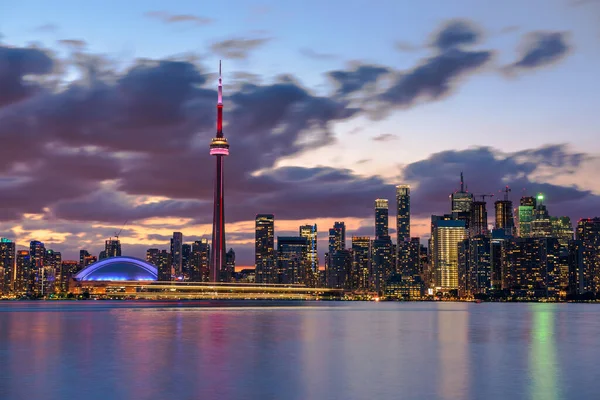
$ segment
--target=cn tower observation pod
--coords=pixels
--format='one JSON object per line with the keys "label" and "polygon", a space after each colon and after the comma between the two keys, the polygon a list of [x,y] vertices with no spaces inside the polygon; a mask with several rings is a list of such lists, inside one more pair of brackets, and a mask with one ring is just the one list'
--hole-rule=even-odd
{"label": "cn tower observation pod", "polygon": [[132,257],[121,256],[108,258],[89,265],[74,276],[75,281],[156,281],[158,277],[158,272],[156,267],[143,260]]}

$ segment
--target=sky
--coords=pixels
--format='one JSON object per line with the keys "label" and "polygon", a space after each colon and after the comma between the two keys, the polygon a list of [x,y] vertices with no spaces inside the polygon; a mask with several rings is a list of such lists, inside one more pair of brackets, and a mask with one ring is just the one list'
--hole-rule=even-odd
{"label": "sky", "polygon": [[236,250],[238,267],[254,265],[254,215],[274,213],[276,236],[297,235],[299,224],[317,223],[322,263],[328,229],[337,221],[346,221],[348,242],[351,235],[374,235],[374,199],[390,199],[390,230],[393,234],[395,185],[410,184],[412,207],[411,235],[427,239],[430,215],[449,212],[449,194],[458,188],[461,170],[471,193],[501,195],[500,190],[509,184],[515,205],[521,196],[544,192],[550,214],[578,219],[600,215],[600,184],[595,175],[600,167],[600,100],[600,0],[511,0],[484,3],[478,0],[384,0],[331,2],[229,1],[81,1],[3,0],[0,7],[0,234],[26,247],[33,238],[62,253],[64,259],[77,259],[79,248],[99,254],[105,240],[120,230],[124,254],[143,257],[148,247],[167,248],[172,231],[182,231],[186,242],[211,237],[214,162],[207,150],[215,129],[218,60],[223,60],[225,135],[232,146],[225,165],[227,247]]}

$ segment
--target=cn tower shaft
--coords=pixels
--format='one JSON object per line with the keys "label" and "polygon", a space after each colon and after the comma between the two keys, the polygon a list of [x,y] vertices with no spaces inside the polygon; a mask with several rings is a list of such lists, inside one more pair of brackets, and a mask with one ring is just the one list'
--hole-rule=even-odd
{"label": "cn tower shaft", "polygon": [[216,174],[214,184],[214,199],[213,220],[212,243],[210,251],[210,260],[209,281],[214,282],[225,281],[226,261],[225,226],[224,213],[224,174],[223,167],[224,157],[229,155],[229,145],[222,132],[222,122],[223,114],[221,65],[219,65],[219,79],[218,92],[217,115],[217,132],[216,137],[212,139],[210,146],[210,154],[216,157]]}

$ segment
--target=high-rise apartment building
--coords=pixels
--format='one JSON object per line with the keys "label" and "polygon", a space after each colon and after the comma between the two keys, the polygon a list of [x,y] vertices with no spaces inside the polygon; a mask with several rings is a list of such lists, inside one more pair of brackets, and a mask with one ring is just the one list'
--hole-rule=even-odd
{"label": "high-rise apartment building", "polygon": [[166,250],[161,250],[157,256],[157,264],[156,264],[158,272],[158,281],[168,281],[172,280],[172,266],[171,253]]}
{"label": "high-rise apartment building", "polygon": [[28,250],[18,250],[16,254],[16,263],[15,286],[15,292],[20,293],[20,294],[25,293],[29,290],[29,286],[31,271],[31,267],[30,254]]}
{"label": "high-rise apartment building", "polygon": [[199,241],[195,241],[192,246],[192,250],[190,266],[189,280],[193,282],[205,282],[209,280],[210,247],[207,239],[202,239]]}
{"label": "high-rise apartment building", "polygon": [[502,229],[509,236],[514,234],[514,226],[513,209],[512,201],[506,199],[504,200],[498,200],[494,203],[495,207],[495,229]]}
{"label": "high-rise apartment building", "polygon": [[256,283],[275,283],[277,280],[277,276],[275,259],[274,236],[274,214],[257,214],[255,221],[255,279]]}
{"label": "high-rise apartment building", "polygon": [[368,290],[370,285],[370,263],[371,239],[367,236],[352,236],[352,286],[357,289],[364,290]]}
{"label": "high-rise apartment building", "polygon": [[57,282],[56,289],[58,292],[65,293],[69,292],[69,283],[74,275],[78,272],[79,268],[79,261],[73,260],[65,260],[61,262],[60,271],[58,275],[59,278]]}
{"label": "high-rise apartment building", "polygon": [[484,235],[477,235],[469,238],[459,243],[458,269],[459,273],[459,297],[470,297],[475,295],[488,293],[491,288],[492,273],[491,266],[491,238]]}
{"label": "high-rise apartment building", "polygon": [[351,271],[352,267],[352,252],[344,249],[345,250],[339,250],[330,255],[330,260],[328,264],[327,279],[327,286],[331,288],[340,288],[351,289],[352,287]]}
{"label": "high-rise apartment building", "polygon": [[82,248],[79,252],[79,270],[80,270],[84,269],[87,265],[85,263],[85,259],[90,256],[90,254],[87,250],[83,249]]}
{"label": "high-rise apartment building", "polygon": [[371,247],[371,254],[372,256],[370,277],[371,275],[371,285],[375,290],[379,292],[384,290],[387,279],[391,277],[395,270],[394,256],[395,252],[390,236],[379,236],[373,240]]}
{"label": "high-rise apartment building", "polygon": [[583,268],[581,272],[580,285],[582,292],[596,292],[600,291],[600,218],[594,218],[582,219],[578,221],[576,233],[577,240],[581,242],[582,252],[582,258]]}
{"label": "high-rise apartment building", "polygon": [[318,272],[319,263],[318,261],[317,238],[317,224],[311,225],[300,225],[299,231],[299,235],[306,238],[308,243],[308,248],[307,255],[310,266],[314,273]]}
{"label": "high-rise apartment building", "polygon": [[488,231],[488,224],[487,203],[484,201],[473,201],[472,204],[470,221],[469,222],[470,226],[469,228],[470,236],[487,235]]}
{"label": "high-rise apartment building", "polygon": [[541,193],[537,197],[536,207],[534,208],[533,213],[531,224],[531,237],[543,238],[546,237],[553,237],[553,230],[551,218],[549,215],[547,208],[543,203],[544,197]]}
{"label": "high-rise apartment building", "polygon": [[6,294],[14,290],[15,280],[16,248],[14,241],[4,238],[0,238],[0,293],[4,293]]}
{"label": "high-rise apartment building", "polygon": [[106,258],[116,257],[120,257],[122,253],[121,252],[121,244],[120,240],[116,239],[109,239],[105,241],[105,244],[104,257],[100,257],[101,259]]}
{"label": "high-rise apartment building", "polygon": [[345,249],[346,233],[346,228],[344,222],[335,222],[334,227],[329,230],[329,244],[328,249],[330,255],[336,251],[343,250]]}
{"label": "high-rise apartment building", "polygon": [[375,237],[378,238],[386,236],[389,236],[388,223],[389,207],[389,203],[387,199],[375,199]]}
{"label": "high-rise apartment building", "polygon": [[397,244],[399,244],[403,241],[410,241],[410,185],[398,185],[396,188],[396,197],[397,215],[396,222]]}
{"label": "high-rise apartment building", "polygon": [[443,291],[458,289],[458,246],[466,237],[466,224],[464,220],[458,220],[450,218],[447,216],[432,216],[431,249],[431,259],[435,277],[435,286]]}
{"label": "high-rise apartment building", "polygon": [[172,265],[172,272],[176,281],[181,278],[183,274],[182,273],[183,259],[182,254],[183,238],[183,234],[180,232],[173,232],[173,236],[170,242],[170,249]]}
{"label": "high-rise apartment building", "polygon": [[44,271],[46,251],[44,244],[38,241],[30,241],[30,272],[28,286],[30,291],[36,294],[43,294]]}

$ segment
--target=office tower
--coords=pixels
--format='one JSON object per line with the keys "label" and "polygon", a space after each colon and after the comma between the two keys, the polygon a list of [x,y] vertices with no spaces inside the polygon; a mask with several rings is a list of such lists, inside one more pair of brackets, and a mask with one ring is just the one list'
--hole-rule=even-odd
{"label": "office tower", "polygon": [[520,204],[518,208],[518,237],[531,237],[531,223],[533,219],[533,213],[536,206],[536,198],[531,196],[525,196],[520,199]]}
{"label": "office tower", "polygon": [[410,185],[397,185],[396,189],[397,220],[396,222],[397,240],[397,244],[399,244],[403,241],[410,241]]}
{"label": "office tower", "polygon": [[335,222],[333,228],[329,230],[329,255],[337,251],[345,249],[346,231],[345,224],[344,222]]}
{"label": "office tower", "polygon": [[257,214],[255,220],[255,279],[256,283],[275,283],[277,279],[275,260],[274,243],[274,214]]}
{"label": "office tower", "polygon": [[557,294],[556,281],[560,257],[560,244],[556,238],[546,237],[542,238],[511,238],[504,243],[502,254],[502,289],[511,291],[517,298],[540,297],[552,297]]}
{"label": "office tower", "polygon": [[372,251],[371,272],[370,270],[371,280],[371,286],[378,292],[385,290],[385,283],[392,275],[395,271],[394,256],[394,249],[390,236],[380,236],[373,240],[371,247]]}
{"label": "office tower", "polygon": [[328,265],[329,270],[327,272],[327,286],[331,288],[341,288],[350,289],[352,285],[351,282],[352,256],[351,251],[343,249],[345,250],[339,250],[330,255],[330,261]]}
{"label": "office tower", "polygon": [[470,226],[469,230],[472,237],[480,235],[487,235],[488,231],[488,222],[487,205],[485,201],[473,201],[472,206],[470,220]]}
{"label": "office tower", "polygon": [[466,229],[470,229],[470,224],[472,209],[473,198],[473,194],[468,192],[464,181],[463,173],[461,171],[460,178],[460,190],[451,194],[451,206],[452,218],[457,220],[461,220],[465,221],[465,225]]}
{"label": "office tower", "polygon": [[413,279],[420,275],[420,250],[421,246],[419,237],[414,237],[402,244],[403,248],[397,254],[403,258],[398,262],[399,269],[396,272],[406,279]]}
{"label": "office tower", "polygon": [[173,232],[173,236],[170,242],[170,249],[172,265],[172,272],[174,276],[174,280],[179,280],[182,276],[182,264],[183,266],[182,257],[183,235],[181,232]]}
{"label": "office tower", "polygon": [[559,239],[561,246],[567,247],[569,242],[574,239],[574,230],[569,216],[564,216],[562,217],[550,217],[551,225],[551,236]]}
{"label": "office tower", "polygon": [[28,282],[28,290],[35,294],[43,294],[43,288],[44,270],[46,250],[43,243],[38,241],[30,241],[30,271]]}
{"label": "office tower", "polygon": [[219,69],[218,97],[217,108],[217,130],[216,137],[212,139],[210,146],[210,155],[216,156],[216,172],[214,188],[213,230],[212,232],[211,257],[209,276],[209,280],[212,282],[218,281],[221,275],[221,271],[225,269],[226,265],[225,223],[224,210],[224,174],[223,167],[224,157],[229,155],[229,145],[226,138],[224,137],[222,128],[223,120],[222,86],[221,69],[221,63]]}
{"label": "office tower", "polygon": [[16,267],[15,290],[16,292],[22,294],[28,292],[29,288],[28,286],[29,284],[31,272],[31,267],[30,254],[28,250],[19,250],[16,254]]}
{"label": "office tower", "polygon": [[486,294],[491,288],[492,273],[491,268],[491,238],[483,235],[479,235],[463,240],[459,245],[459,261],[458,265],[459,277],[459,297],[463,298],[467,297],[471,297],[477,294]]}
{"label": "office tower", "polygon": [[534,209],[531,224],[531,237],[537,237],[541,238],[546,237],[553,237],[553,231],[552,222],[548,212],[547,207],[543,203],[544,197],[541,193],[537,197],[537,203]]}
{"label": "office tower", "polygon": [[352,286],[357,289],[364,290],[368,290],[370,283],[370,277],[369,273],[370,269],[370,253],[371,239],[367,236],[352,236]]}
{"label": "office tower", "polygon": [[171,253],[166,250],[161,250],[157,256],[157,263],[158,277],[158,281],[168,281],[172,280],[172,266]]}
{"label": "office tower", "polygon": [[431,248],[432,264],[435,276],[435,285],[439,290],[446,291],[458,289],[458,244],[466,238],[466,222],[463,220],[448,219],[447,216],[432,216]]}
{"label": "office tower", "polygon": [[230,282],[234,276],[235,272],[235,253],[234,251],[231,247],[228,252],[226,254],[226,268],[224,272],[224,275],[222,279],[223,282]]}
{"label": "office tower", "polygon": [[318,273],[318,262],[317,239],[317,225],[316,224],[312,225],[306,225],[300,226],[299,231],[299,236],[307,238],[308,244],[308,260],[311,267],[314,273]]}
{"label": "office tower", "polygon": [[69,292],[69,283],[73,276],[78,272],[79,268],[80,262],[75,260],[66,260],[61,262],[60,268],[59,279],[56,290],[61,293],[65,293]]}
{"label": "office tower", "polygon": [[582,292],[592,292],[597,293],[600,289],[600,218],[596,217],[597,218],[582,219],[578,221],[576,233],[576,239],[581,242],[583,262],[583,269],[581,273],[581,284]]}
{"label": "office tower", "polygon": [[86,266],[85,261],[86,257],[89,257],[90,255],[90,254],[87,250],[83,249],[82,248],[79,252],[79,269],[81,270],[85,268]]}
{"label": "office tower", "polygon": [[502,290],[502,252],[506,241],[513,237],[507,234],[503,229],[494,229],[491,231],[490,258],[491,280],[491,288],[494,290]]}
{"label": "office tower", "polygon": [[47,295],[54,293],[60,289],[60,274],[62,260],[62,256],[60,252],[56,252],[51,249],[46,250],[44,270],[44,294]]}
{"label": "office tower", "polygon": [[210,246],[207,239],[202,239],[202,240],[194,242],[192,246],[191,264],[190,271],[190,276],[189,280],[193,282],[203,282],[208,281],[209,277],[210,250]]}
{"label": "office tower", "polygon": [[375,237],[377,238],[387,236],[389,236],[388,231],[388,199],[375,199]]}
{"label": "office tower", "polygon": [[309,268],[307,255],[308,245],[308,240],[304,237],[289,237],[277,236],[277,265],[278,279],[280,283],[289,284],[296,284],[305,283],[305,279]]}
{"label": "office tower", "polygon": [[514,234],[514,228],[513,209],[512,202],[508,198],[508,194],[510,190],[507,186],[504,191],[505,195],[503,200],[498,200],[494,203],[495,207],[495,229],[502,229],[505,231],[506,235],[510,236]]}
{"label": "office tower", "polygon": [[14,242],[5,238],[0,238],[0,293],[6,294],[14,290],[15,283],[15,279],[16,247]]}
{"label": "office tower", "polygon": [[106,243],[105,244],[104,257],[99,257],[100,259],[104,259],[114,257],[120,257],[121,255],[121,245],[120,240],[116,239],[109,239],[104,242]]}
{"label": "office tower", "polygon": [[580,295],[586,292],[585,285],[586,284],[584,262],[584,256],[583,242],[580,240],[573,240],[569,242],[568,249],[568,266],[569,270],[568,287],[568,294],[571,296],[575,296]]}
{"label": "office tower", "polygon": [[192,246],[189,244],[182,244],[182,275],[184,278],[184,280],[188,281],[190,276],[191,263],[192,251]]}

